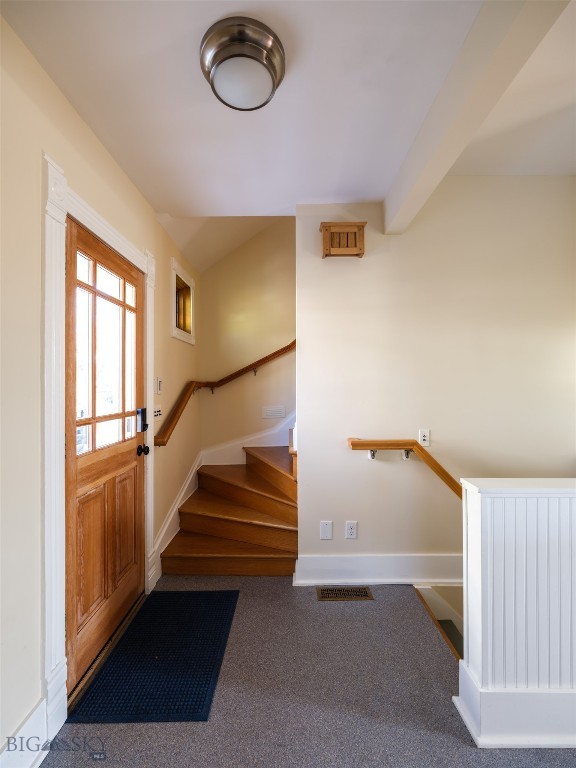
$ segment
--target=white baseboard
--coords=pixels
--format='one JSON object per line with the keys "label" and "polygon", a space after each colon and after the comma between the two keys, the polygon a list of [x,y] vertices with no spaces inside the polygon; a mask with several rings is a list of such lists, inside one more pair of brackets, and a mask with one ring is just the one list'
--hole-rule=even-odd
{"label": "white baseboard", "polygon": [[36,706],[16,733],[8,737],[4,750],[0,755],[0,768],[37,768],[49,753],[41,748],[48,742],[46,699],[42,699]]}
{"label": "white baseboard", "polygon": [[419,584],[414,584],[437,620],[448,620],[452,621],[462,636],[463,634],[463,616],[456,611],[442,596],[437,593],[433,587]]}
{"label": "white baseboard", "polygon": [[68,704],[67,695],[67,663],[65,658],[51,671],[45,682],[47,737],[50,739],[54,738],[66,720]]}
{"label": "white baseboard", "polygon": [[380,583],[438,585],[458,585],[462,583],[462,554],[404,554],[402,555],[365,555],[347,556],[299,555],[293,581],[295,586],[330,584],[376,584]]}
{"label": "white baseboard", "polygon": [[151,592],[161,576],[161,554],[163,550],[179,531],[179,509],[184,500],[190,496],[197,488],[197,474],[199,467],[204,463],[201,452],[196,458],[189,471],[184,482],[171,506],[169,511],[159,532],[155,539],[152,551],[148,553],[147,585],[146,589],[147,593]]}
{"label": "white baseboard", "polygon": [[477,746],[487,748],[576,748],[575,716],[576,710],[576,689],[483,689],[470,671],[465,661],[461,659],[459,667],[459,696],[452,697],[454,703]]}

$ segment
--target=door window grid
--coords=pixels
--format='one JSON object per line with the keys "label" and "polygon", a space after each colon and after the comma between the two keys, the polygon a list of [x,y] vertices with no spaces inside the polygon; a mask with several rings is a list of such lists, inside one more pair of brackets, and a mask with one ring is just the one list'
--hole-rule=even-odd
{"label": "door window grid", "polygon": [[91,257],[77,250],[77,285],[76,292],[77,314],[76,340],[77,352],[76,390],[77,397],[76,454],[81,455],[134,438],[136,434],[136,311],[136,291],[134,285],[98,263]]}

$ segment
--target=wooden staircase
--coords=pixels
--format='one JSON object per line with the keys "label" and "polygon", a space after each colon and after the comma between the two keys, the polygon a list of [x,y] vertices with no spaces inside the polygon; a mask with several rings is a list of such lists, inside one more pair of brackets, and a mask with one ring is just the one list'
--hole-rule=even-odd
{"label": "wooden staircase", "polygon": [[161,554],[163,574],[248,575],[283,576],[293,574],[297,553],[297,486],[294,456],[287,447],[246,447],[246,465],[205,465],[198,470],[198,488],[180,507],[180,531]]}

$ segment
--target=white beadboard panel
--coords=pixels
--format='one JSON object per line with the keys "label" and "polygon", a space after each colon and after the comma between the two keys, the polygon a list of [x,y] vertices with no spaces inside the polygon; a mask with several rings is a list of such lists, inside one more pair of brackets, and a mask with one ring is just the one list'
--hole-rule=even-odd
{"label": "white beadboard panel", "polygon": [[552,688],[560,688],[560,682],[560,581],[559,577],[560,557],[559,514],[559,501],[556,497],[549,500],[548,518],[549,522],[548,533],[549,550],[548,557],[549,568],[548,577],[549,615],[548,619],[549,635],[549,653],[548,686]]}
{"label": "white beadboard panel", "polygon": [[538,519],[537,512],[538,500],[530,497],[527,501],[526,522],[526,553],[527,561],[530,565],[526,571],[526,628],[527,640],[526,644],[527,658],[527,687],[537,687],[539,682],[538,677],[538,635],[537,631],[538,623],[538,573],[537,569]]}
{"label": "white beadboard panel", "polygon": [[518,637],[516,620],[517,616],[517,601],[516,563],[517,559],[516,538],[516,500],[508,498],[504,500],[504,508],[503,512],[504,520],[505,551],[509,555],[504,557],[503,567],[504,571],[504,598],[503,621],[504,626],[503,679],[504,687],[516,687],[516,666],[518,655]]}
{"label": "white beadboard panel", "polygon": [[537,557],[536,561],[537,581],[537,624],[536,628],[538,651],[537,657],[538,663],[538,687],[545,688],[549,687],[549,614],[549,534],[548,503],[546,498],[539,498],[538,502],[537,517]]}
{"label": "white beadboard panel", "polygon": [[516,638],[516,656],[514,662],[514,685],[520,687],[527,687],[527,643],[528,639],[527,626],[527,553],[526,549],[527,539],[527,499],[518,499],[514,511],[514,528],[515,548],[514,581],[517,587],[518,595],[515,604],[514,618]]}
{"label": "white beadboard panel", "polygon": [[567,663],[570,668],[570,676],[571,682],[570,687],[576,689],[576,650],[574,647],[576,644],[576,543],[576,499],[571,499],[570,522],[570,561],[571,583],[569,594],[570,606],[572,607],[571,616],[571,620],[567,619],[566,623],[570,626],[569,635],[571,639],[571,646],[572,651],[570,661]]}
{"label": "white beadboard panel", "polygon": [[[576,482],[559,478],[557,490],[553,480],[488,480],[464,481],[464,652],[462,686],[457,706],[467,724],[474,723],[475,739],[487,746],[533,744],[529,729],[519,728],[515,712],[506,713],[503,702],[516,702],[519,708],[525,707],[539,744],[571,745],[576,735]],[[488,701],[502,703],[501,719],[490,720]],[[478,695],[488,708],[478,721]],[[556,721],[546,715],[552,702],[558,708]],[[512,698],[502,698],[503,693],[513,694]],[[563,712],[563,701],[571,710]],[[556,732],[555,721],[563,723]]]}
{"label": "white beadboard panel", "polygon": [[491,661],[487,681],[490,686],[500,688],[520,686],[554,688],[571,687],[574,683],[575,636],[574,627],[575,599],[573,581],[574,568],[575,500],[567,498],[508,498],[497,497],[484,500],[482,525],[488,541],[484,559],[488,567],[483,577],[487,595],[484,631]]}
{"label": "white beadboard panel", "polygon": [[574,615],[576,614],[575,599],[572,583],[572,579],[576,566],[576,559],[572,554],[572,546],[576,540],[573,530],[573,526],[576,521],[576,500],[561,499],[559,503],[559,553],[558,574],[559,588],[558,592],[559,600],[559,657],[558,684],[560,688],[567,688],[574,687],[573,669],[576,652],[574,645],[576,641],[576,636],[572,631]]}

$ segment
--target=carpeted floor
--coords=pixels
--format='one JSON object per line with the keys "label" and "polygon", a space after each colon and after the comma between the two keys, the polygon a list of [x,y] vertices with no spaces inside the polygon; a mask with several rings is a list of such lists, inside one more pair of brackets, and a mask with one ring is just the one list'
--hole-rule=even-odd
{"label": "carpeted floor", "polygon": [[293,588],[290,578],[193,577],[163,577],[156,589],[240,589],[240,594],[209,722],[112,725],[65,725],[42,766],[93,766],[96,761],[104,765],[146,768],[494,768],[575,768],[576,750],[477,750],[450,699],[458,691],[457,662],[410,586],[373,586],[374,601],[318,602],[315,588]]}

